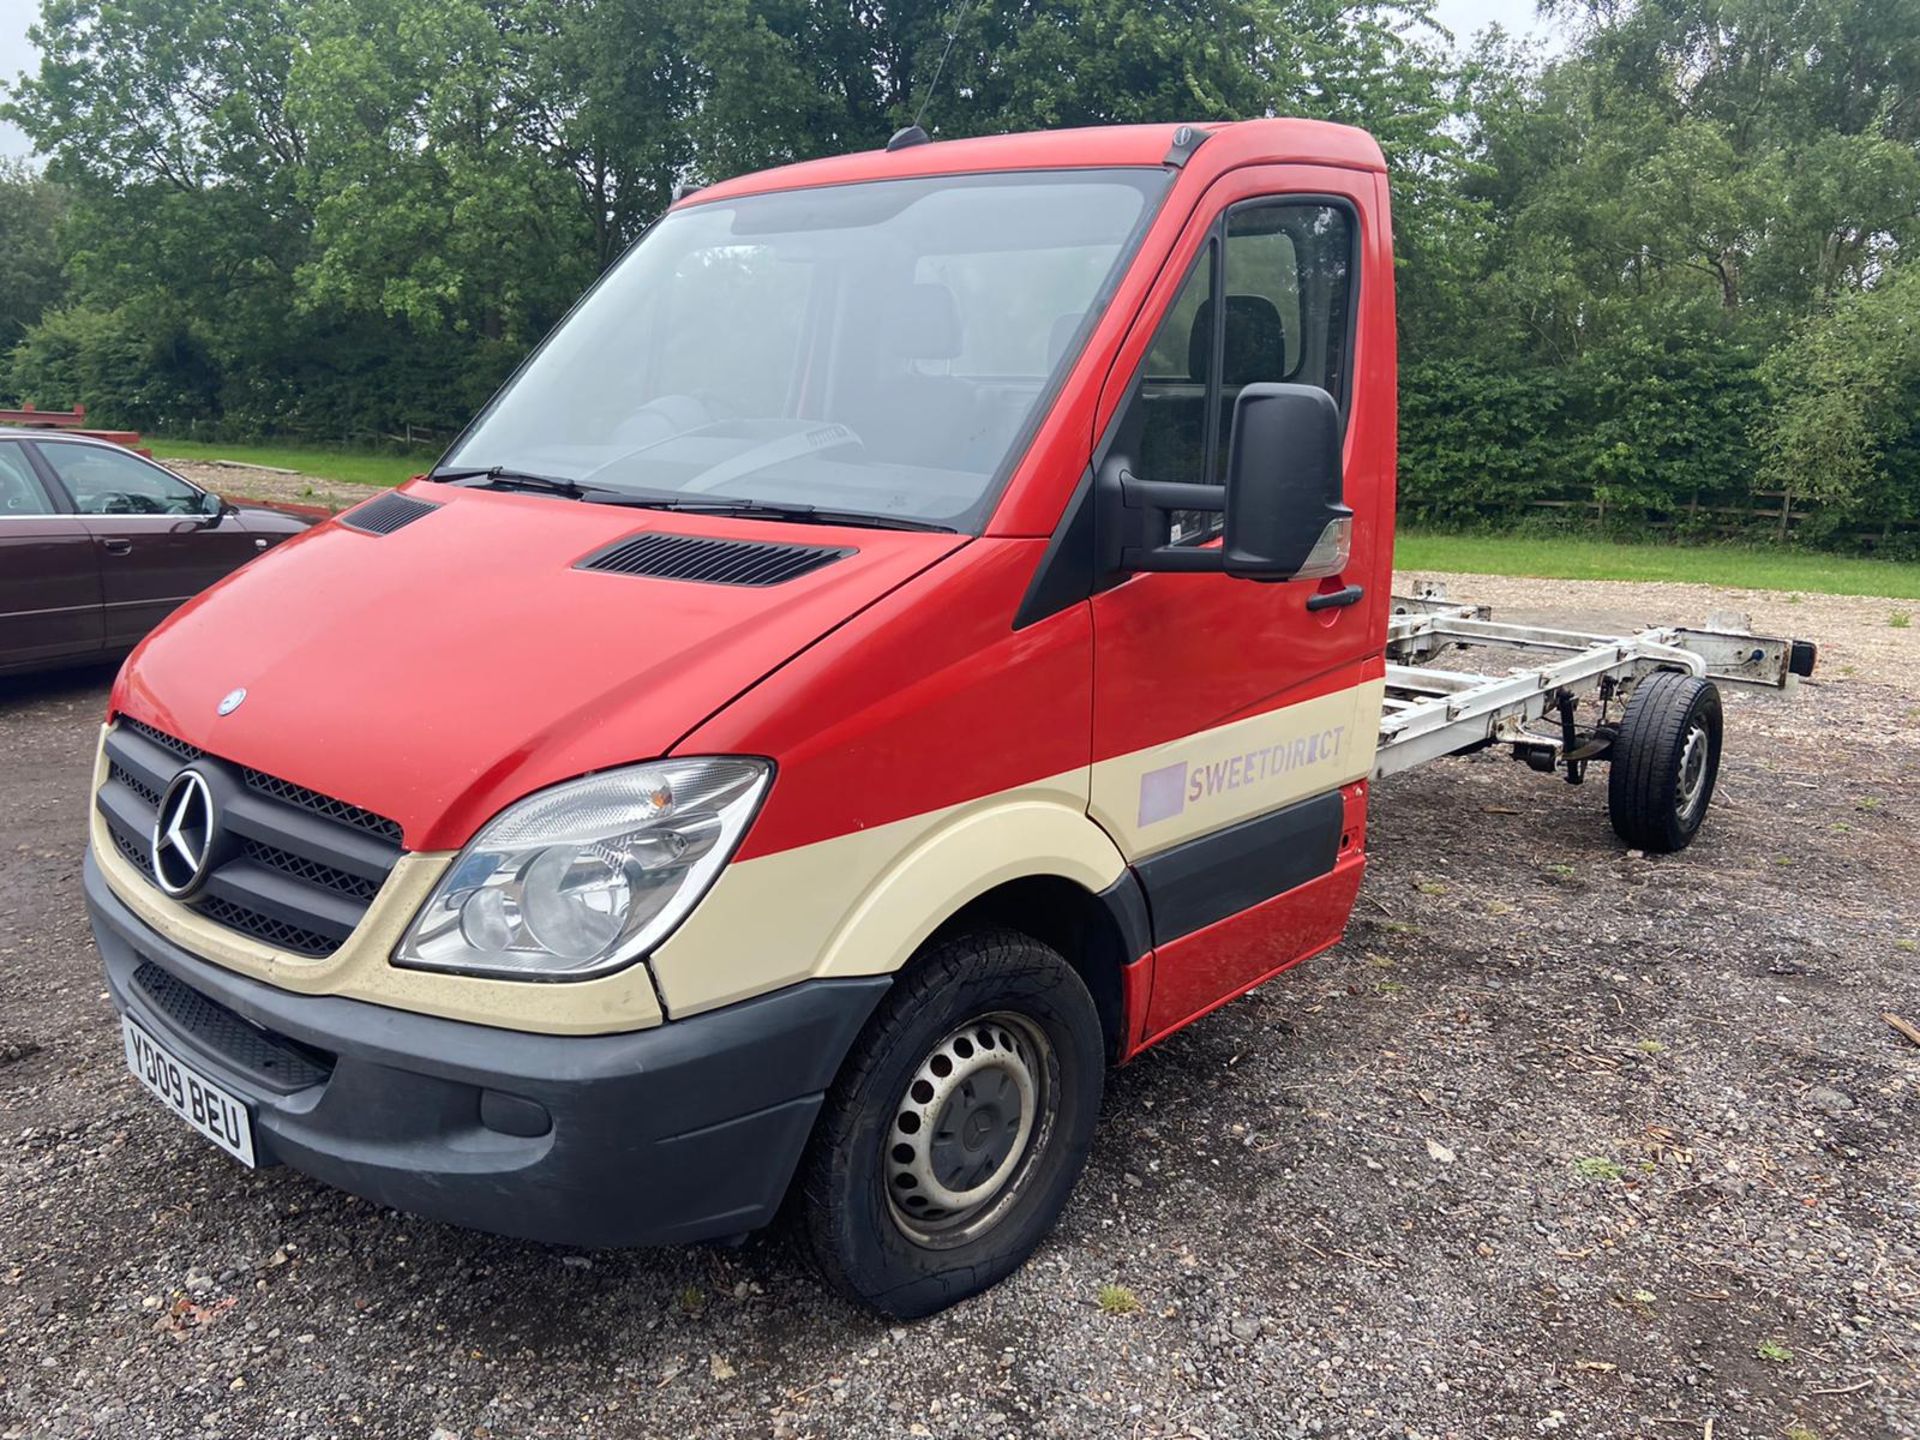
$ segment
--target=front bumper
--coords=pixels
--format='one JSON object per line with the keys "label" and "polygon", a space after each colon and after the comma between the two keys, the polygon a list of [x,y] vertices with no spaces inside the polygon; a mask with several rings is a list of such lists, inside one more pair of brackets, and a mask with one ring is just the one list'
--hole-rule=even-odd
{"label": "front bumper", "polygon": [[833,1074],[890,981],[885,977],[812,981],[685,1020],[630,1034],[579,1036],[533,1034],[415,1014],[342,997],[298,995],[222,969],[183,950],[146,925],[107,886],[89,852],[84,891],[113,1002],[176,1054],[249,1104],[260,1162],[278,1162],[382,1205],[505,1235],[582,1246],[673,1244],[736,1234],[767,1224],[781,1201]]}

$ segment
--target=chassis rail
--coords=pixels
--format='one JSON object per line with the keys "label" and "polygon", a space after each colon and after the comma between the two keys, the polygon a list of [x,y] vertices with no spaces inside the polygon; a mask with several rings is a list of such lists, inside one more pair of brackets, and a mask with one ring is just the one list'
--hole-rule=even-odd
{"label": "chassis rail", "polygon": [[[1786,689],[1812,671],[1816,650],[1810,642],[1752,635],[1741,616],[1711,616],[1708,628],[1656,627],[1631,635],[1610,635],[1495,622],[1487,608],[1450,602],[1437,588],[1394,598],[1387,639],[1386,689],[1374,775],[1383,778],[1440,757],[1505,743],[1536,770],[1565,769],[1569,782],[1580,783],[1587,762],[1609,759],[1614,735],[1605,718],[1609,704],[1654,670],[1680,671],[1717,682]],[[1454,647],[1536,652],[1555,658],[1495,675],[1426,667],[1417,663]],[[1584,732],[1576,725],[1577,699],[1598,693],[1602,720]],[[1528,729],[1551,714],[1558,720],[1557,734]]]}

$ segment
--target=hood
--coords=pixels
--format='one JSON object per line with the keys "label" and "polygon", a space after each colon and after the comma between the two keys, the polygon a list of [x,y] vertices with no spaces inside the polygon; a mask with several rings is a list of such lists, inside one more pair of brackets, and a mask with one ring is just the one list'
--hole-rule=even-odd
{"label": "hood", "polygon": [[288,503],[279,505],[264,501],[241,500],[236,502],[230,501],[245,528],[252,533],[294,534],[306,530],[334,513],[326,508]]}
{"label": "hood", "polygon": [[[822,635],[964,544],[969,537],[681,515],[415,482],[396,492],[438,507],[380,535],[353,528],[354,510],[285,542],[182,607],[134,651],[116,683],[111,706],[217,755],[396,819],[411,850],[454,849],[503,806],[536,789],[586,772],[666,754],[690,730]],[[839,557],[777,585],[713,583],[578,568],[608,547],[645,533],[827,548]],[[221,699],[244,687],[246,699],[223,718]]]}

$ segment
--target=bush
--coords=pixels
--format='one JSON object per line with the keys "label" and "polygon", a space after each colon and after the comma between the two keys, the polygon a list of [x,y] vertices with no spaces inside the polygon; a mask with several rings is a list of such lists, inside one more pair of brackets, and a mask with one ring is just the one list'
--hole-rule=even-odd
{"label": "bush", "polygon": [[1466,359],[1416,362],[1402,369],[1400,398],[1399,503],[1402,515],[1425,523],[1454,526],[1528,517],[1534,500],[1553,497],[1566,490],[1573,477],[1560,431],[1567,396],[1561,372],[1545,367],[1503,367]]}
{"label": "bush", "polygon": [[76,307],[51,312],[30,328],[11,356],[11,387],[20,400],[43,409],[67,409],[84,404],[91,418],[104,425],[163,430],[208,412],[220,383],[217,368],[181,317],[162,305],[145,303],[110,310]]}

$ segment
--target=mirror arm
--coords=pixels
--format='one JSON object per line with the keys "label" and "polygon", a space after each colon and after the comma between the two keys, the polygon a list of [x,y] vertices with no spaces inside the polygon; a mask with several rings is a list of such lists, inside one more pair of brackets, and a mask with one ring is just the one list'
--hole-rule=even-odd
{"label": "mirror arm", "polygon": [[1123,500],[1128,508],[1165,511],[1184,510],[1212,513],[1224,512],[1226,505],[1225,487],[1186,482],[1142,480],[1123,470],[1120,477]]}
{"label": "mirror arm", "polygon": [[1197,547],[1166,544],[1169,511],[1186,510],[1214,513],[1225,511],[1225,487],[1180,482],[1144,480],[1129,473],[1124,459],[1116,456],[1103,465],[1095,480],[1106,510],[1103,526],[1105,537],[1101,548],[1104,572],[1115,575],[1143,572],[1221,572],[1225,566],[1223,552],[1220,546]]}

